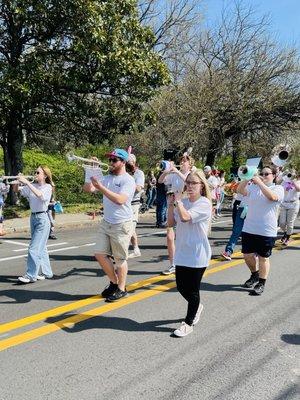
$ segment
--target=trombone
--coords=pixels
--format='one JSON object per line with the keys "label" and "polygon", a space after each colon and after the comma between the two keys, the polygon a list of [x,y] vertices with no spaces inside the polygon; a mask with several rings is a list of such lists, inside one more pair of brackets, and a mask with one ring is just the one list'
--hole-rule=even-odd
{"label": "trombone", "polygon": [[72,161],[78,162],[78,164],[82,166],[85,169],[95,169],[99,168],[105,172],[108,172],[109,168],[109,165],[98,160],[90,159],[85,158],[77,156],[73,154],[67,154],[66,157],[69,162],[74,162]]}
{"label": "trombone", "polygon": [[34,176],[30,176],[19,175],[15,176],[1,176],[0,178],[0,182],[1,182],[8,185],[20,184],[21,182],[17,179],[21,176],[25,178],[31,183],[33,183],[35,179]]}

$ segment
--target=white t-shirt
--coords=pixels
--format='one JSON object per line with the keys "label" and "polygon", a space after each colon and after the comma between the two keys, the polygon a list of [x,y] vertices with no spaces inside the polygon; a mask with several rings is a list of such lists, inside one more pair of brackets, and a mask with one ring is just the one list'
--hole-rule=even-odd
{"label": "white t-shirt", "polygon": [[[138,169],[134,172],[133,176],[136,186],[141,186],[142,188],[143,189],[145,185],[145,178],[144,173],[142,170]],[[142,194],[143,190],[142,190],[138,192],[135,192],[133,197],[132,202],[139,202]]]}
{"label": "white t-shirt", "polygon": [[216,200],[217,196],[217,187],[219,186],[219,182],[216,176],[210,175],[208,179],[207,177],[207,181],[209,185],[211,191],[211,195],[213,200]]}
{"label": "white t-shirt", "polygon": [[20,192],[22,196],[28,199],[31,211],[32,212],[39,212],[46,211],[48,210],[48,206],[51,199],[52,193],[52,187],[51,185],[47,183],[43,185],[39,185],[38,183],[33,183],[32,185],[38,190],[42,192],[42,197],[40,198],[35,195],[29,188],[28,186],[24,186],[20,188]]}
{"label": "white t-shirt", "polygon": [[187,222],[182,222],[179,217],[177,210],[175,210],[174,216],[177,224],[176,227],[176,233],[175,256],[174,261],[175,265],[184,266],[194,268],[204,268],[208,266],[211,256],[211,250],[207,235],[208,234],[209,224],[212,214],[212,206],[210,201],[205,197],[201,197],[197,201],[191,202],[187,199],[183,199],[183,204],[190,214],[192,219]]}
{"label": "white t-shirt", "polygon": [[[185,184],[185,180],[184,180],[176,173],[170,173],[165,177],[164,181],[163,181],[167,189],[167,192],[182,193],[184,189]],[[185,172],[187,173],[182,173],[185,177],[185,178],[189,175],[190,171]]]}
{"label": "white t-shirt", "polygon": [[124,204],[120,205],[117,204],[108,199],[104,194],[103,197],[103,202],[104,220],[112,224],[116,224],[132,220],[133,216],[132,208],[131,203],[135,190],[136,186],[134,178],[127,173],[120,175],[116,175],[110,174],[104,177],[102,183],[106,188],[115,193],[120,194],[125,194],[128,196],[127,200]]}
{"label": "white t-shirt", "polygon": [[273,184],[269,188],[272,192],[276,193],[278,197],[278,201],[274,201],[268,200],[266,196],[262,192],[259,186],[254,183],[246,188],[248,195],[246,196],[248,208],[247,216],[244,223],[243,232],[269,237],[277,237],[277,224],[278,208],[284,197],[284,191],[282,186]]}
{"label": "white t-shirt", "polygon": [[[299,192],[296,191],[296,188],[286,182],[282,182],[282,186],[284,189],[284,198],[282,204],[284,207],[289,208],[296,208],[298,207],[299,197]],[[300,184],[300,180],[295,182],[299,185]]]}

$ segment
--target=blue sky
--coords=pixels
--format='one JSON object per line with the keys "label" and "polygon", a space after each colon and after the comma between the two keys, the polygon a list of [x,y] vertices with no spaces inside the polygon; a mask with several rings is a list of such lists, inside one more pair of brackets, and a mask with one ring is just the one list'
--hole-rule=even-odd
{"label": "blue sky", "polygon": [[[280,44],[296,47],[300,50],[300,0],[244,0],[243,4],[252,6],[252,8],[256,10],[258,17],[266,14],[269,16],[270,24],[269,28],[270,32]],[[205,22],[210,24],[220,16],[221,11],[224,6],[229,8],[234,4],[234,0],[202,0],[202,4],[201,8],[204,12]]]}

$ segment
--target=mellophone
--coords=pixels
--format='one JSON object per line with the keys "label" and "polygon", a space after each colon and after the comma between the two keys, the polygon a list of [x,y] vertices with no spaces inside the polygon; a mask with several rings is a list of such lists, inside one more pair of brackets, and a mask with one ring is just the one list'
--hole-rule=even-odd
{"label": "mellophone", "polygon": [[110,166],[106,163],[101,162],[100,160],[94,159],[93,158],[89,159],[74,155],[75,154],[67,154],[66,157],[69,162],[73,162],[73,161],[77,162],[80,166],[84,168],[85,174],[85,183],[91,183],[91,177],[93,177],[94,176],[97,180],[101,181],[103,178],[103,172],[108,172]]}

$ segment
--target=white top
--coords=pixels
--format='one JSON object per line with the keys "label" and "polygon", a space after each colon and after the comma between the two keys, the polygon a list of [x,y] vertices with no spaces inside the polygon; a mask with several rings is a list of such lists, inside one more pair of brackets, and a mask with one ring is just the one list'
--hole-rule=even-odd
{"label": "white top", "polygon": [[108,199],[104,194],[103,199],[104,220],[112,224],[116,224],[132,220],[133,216],[132,208],[131,203],[135,190],[136,186],[134,178],[127,173],[120,175],[116,175],[110,174],[104,177],[102,183],[106,188],[115,193],[120,194],[124,194],[128,196],[127,200],[124,204],[120,205],[117,204]]}
{"label": "white top", "polygon": [[[136,186],[141,186],[143,189],[145,185],[145,176],[143,171],[137,168],[133,175],[133,177],[135,181]],[[132,202],[136,202],[140,201],[140,200],[143,190],[139,191],[141,192],[135,192],[133,198]]]}
{"label": "white top", "polygon": [[205,197],[201,197],[197,201],[191,202],[187,199],[183,199],[183,204],[191,216],[191,220],[187,222],[182,222],[179,217],[177,210],[175,210],[174,215],[177,224],[176,227],[176,233],[175,256],[174,261],[175,265],[184,266],[194,268],[204,268],[208,266],[211,256],[211,250],[207,235],[208,235],[209,224],[212,214],[212,206],[210,201]]}
{"label": "white top", "polygon": [[244,223],[243,232],[269,237],[277,237],[277,224],[278,208],[284,196],[284,191],[282,186],[273,184],[268,188],[278,195],[278,201],[272,201],[267,199],[263,194],[259,186],[255,184],[253,184],[247,187],[247,201],[248,209],[247,216]]}
{"label": "white top", "polygon": [[[292,182],[291,184],[288,182],[282,182],[282,186],[284,189],[284,198],[282,204],[285,207],[293,208],[297,208],[298,206],[299,198],[299,194],[300,192],[297,192],[295,187]],[[295,182],[299,185],[300,184],[300,180]]]}
{"label": "white top", "polygon": [[[170,173],[165,177],[163,182],[165,185],[167,189],[167,192],[182,193],[184,189],[185,183],[185,181],[176,173]],[[182,173],[185,177],[185,178],[189,175],[190,171],[185,172],[187,173]]]}
{"label": "white top", "polygon": [[218,178],[212,175],[210,175],[208,179],[207,177],[207,181],[211,191],[211,195],[213,200],[215,200],[217,197],[217,187],[219,186],[219,182]]}
{"label": "white top", "polygon": [[42,192],[42,198],[38,197],[30,190],[28,186],[24,186],[20,188],[20,192],[22,196],[28,199],[30,207],[32,213],[38,212],[47,211],[48,207],[52,194],[52,187],[50,184],[46,183],[44,185],[40,185],[37,183],[32,183],[33,186],[38,190]]}

